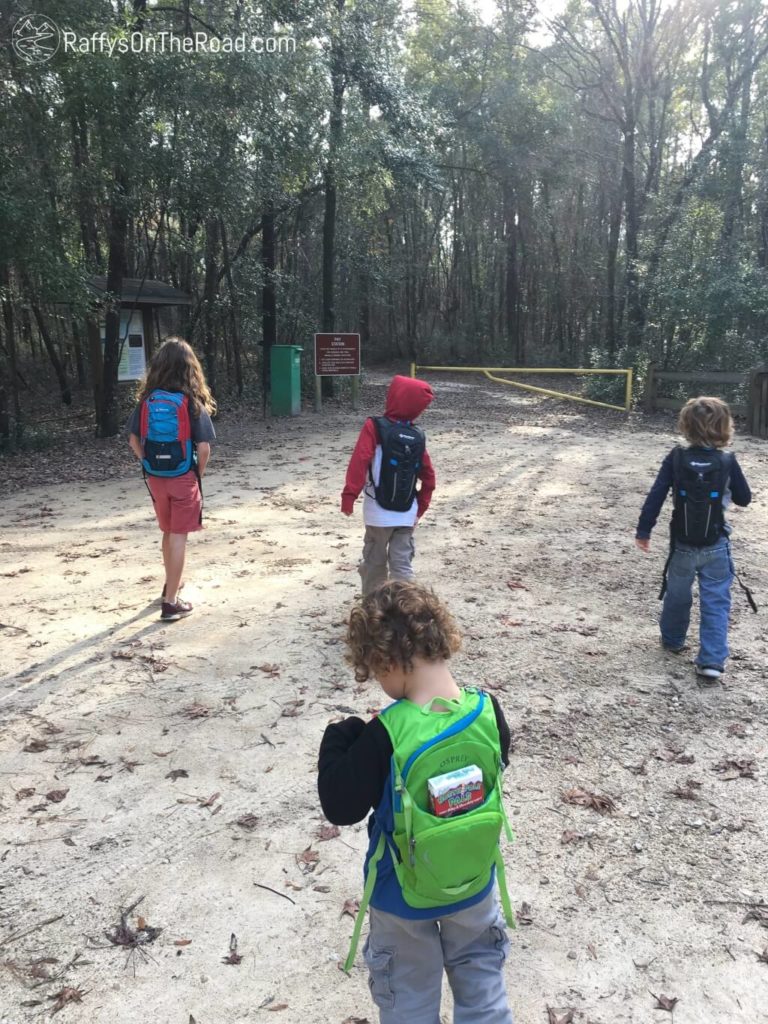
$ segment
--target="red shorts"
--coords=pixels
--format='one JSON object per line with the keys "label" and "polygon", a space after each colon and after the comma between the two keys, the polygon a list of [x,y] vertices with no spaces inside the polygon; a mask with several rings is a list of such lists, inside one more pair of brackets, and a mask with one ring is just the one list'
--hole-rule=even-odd
{"label": "red shorts", "polygon": [[202,498],[197,477],[192,470],[179,477],[167,477],[147,476],[147,481],[154,500],[154,507],[160,529],[164,532],[183,534],[194,532],[202,528],[201,521]]}

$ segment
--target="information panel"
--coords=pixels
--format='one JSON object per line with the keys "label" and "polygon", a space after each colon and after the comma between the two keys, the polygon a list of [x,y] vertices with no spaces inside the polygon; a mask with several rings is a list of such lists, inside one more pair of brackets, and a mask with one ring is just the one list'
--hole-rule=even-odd
{"label": "information panel", "polygon": [[315,375],[320,376],[358,376],[360,372],[360,335],[356,333],[316,333],[315,338]]}

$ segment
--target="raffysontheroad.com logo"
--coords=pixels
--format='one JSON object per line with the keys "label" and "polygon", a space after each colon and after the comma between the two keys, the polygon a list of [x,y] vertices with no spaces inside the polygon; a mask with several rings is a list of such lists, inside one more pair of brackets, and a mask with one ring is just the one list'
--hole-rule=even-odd
{"label": "raffysontheroad.com logo", "polygon": [[41,64],[50,60],[58,51],[60,44],[60,32],[58,26],[48,16],[37,14],[29,14],[20,18],[15,25],[12,34],[12,45],[15,52],[22,61],[31,65]]}

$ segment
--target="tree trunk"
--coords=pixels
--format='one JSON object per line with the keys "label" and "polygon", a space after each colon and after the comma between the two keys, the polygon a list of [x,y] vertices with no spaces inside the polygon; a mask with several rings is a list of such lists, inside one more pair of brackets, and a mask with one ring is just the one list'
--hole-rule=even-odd
{"label": "tree trunk", "polygon": [[22,269],[21,274],[22,284],[30,305],[40,337],[48,355],[59,385],[62,403],[70,406],[72,399],[71,390],[65,369],[40,307],[33,299],[35,292],[26,271]]}
{"label": "tree trunk", "polygon": [[[332,97],[329,125],[329,141],[328,156],[324,173],[324,189],[325,193],[323,231],[322,274],[322,332],[332,332],[336,329],[335,318],[335,298],[334,293],[337,202],[337,169],[343,129],[343,98],[345,89],[344,58],[340,36],[345,0],[334,0],[338,15],[338,21],[331,33],[330,70]],[[334,394],[333,377],[322,377],[322,394],[329,398]]]}
{"label": "tree trunk", "polygon": [[105,316],[105,338],[103,362],[103,381],[100,417],[97,427],[97,436],[104,438],[116,435],[119,429],[117,396],[118,378],[118,368],[120,356],[120,314],[126,254],[126,237],[128,221],[128,201],[129,189],[126,171],[122,163],[115,166],[113,193],[109,214],[109,245],[106,288],[112,297]]}
{"label": "tree trunk", "polygon": [[205,275],[203,300],[204,310],[204,353],[207,383],[215,396],[218,384],[217,369],[218,342],[215,319],[215,308],[217,296],[217,279],[218,269],[217,260],[219,248],[219,221],[217,217],[211,217],[206,221],[205,264]]}
{"label": "tree trunk", "polygon": [[262,214],[262,244],[261,255],[263,282],[262,287],[262,341],[263,351],[262,374],[262,395],[263,407],[265,411],[271,392],[271,357],[272,347],[277,343],[275,279],[276,255],[275,222],[274,204],[270,200]]}

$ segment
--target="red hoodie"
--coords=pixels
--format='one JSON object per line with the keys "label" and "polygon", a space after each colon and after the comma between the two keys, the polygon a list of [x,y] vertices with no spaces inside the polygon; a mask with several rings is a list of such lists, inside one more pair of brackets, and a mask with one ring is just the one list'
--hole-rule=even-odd
{"label": "red hoodie", "polygon": [[[367,419],[360,433],[348,466],[345,484],[341,497],[341,511],[351,515],[355,501],[368,481],[368,474],[374,460],[378,443],[376,428],[372,419]],[[392,380],[388,390],[384,414],[389,420],[413,422],[429,405],[434,397],[432,389],[427,382],[397,374]],[[421,466],[417,475],[421,483],[417,493],[417,518],[421,517],[428,508],[436,481],[429,453],[425,450]]]}

